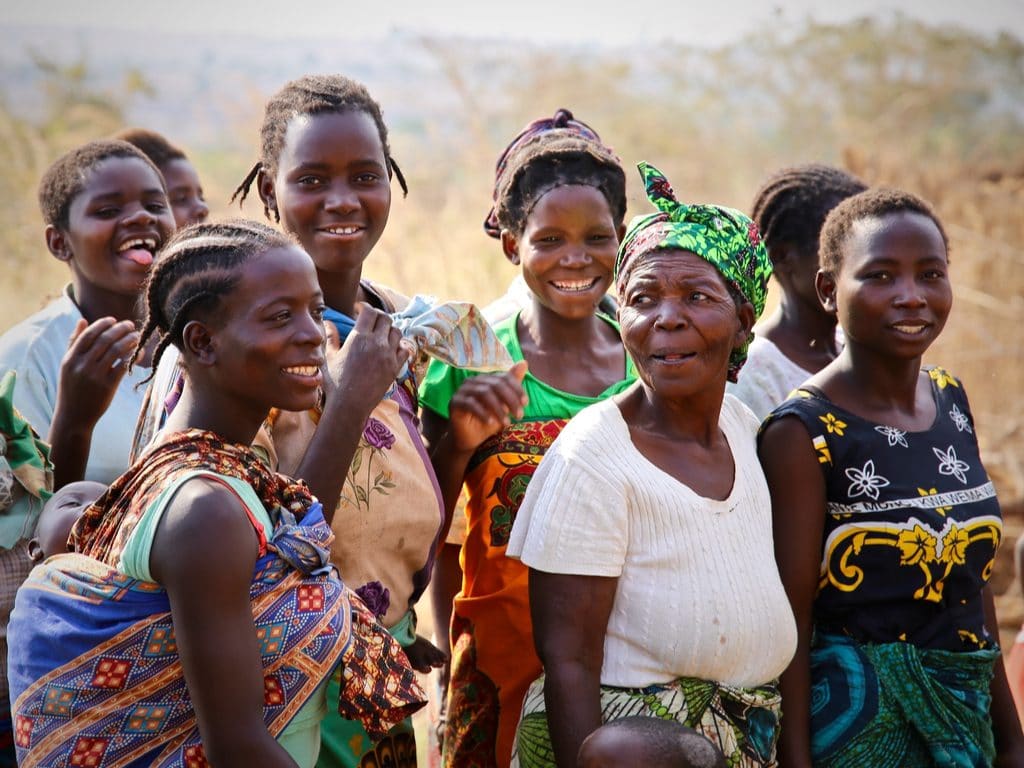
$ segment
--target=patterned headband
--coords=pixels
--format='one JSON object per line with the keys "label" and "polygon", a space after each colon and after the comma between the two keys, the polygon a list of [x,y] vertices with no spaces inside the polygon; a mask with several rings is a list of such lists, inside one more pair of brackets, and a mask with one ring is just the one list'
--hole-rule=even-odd
{"label": "patterned headband", "polygon": [[[680,250],[694,253],[712,264],[729,284],[754,306],[755,320],[763,312],[767,291],[767,282],[773,269],[755,223],[740,211],[722,206],[680,203],[666,177],[654,166],[641,161],[638,165],[648,198],[659,212],[638,216],[632,220],[618,251],[614,273],[615,284],[621,299],[630,274],[639,257],[654,250]],[[730,359],[729,378],[734,381],[746,358],[749,341],[740,349],[734,350]]]}
{"label": "patterned headband", "polygon": [[552,118],[541,118],[530,123],[515,137],[498,158],[495,169],[495,181],[492,196],[493,205],[483,225],[486,233],[493,238],[500,238],[501,227],[498,222],[495,208],[498,198],[499,191],[507,171],[510,159],[540,135],[555,130],[559,130],[569,135],[577,136],[601,144],[600,136],[588,125],[575,119],[569,110],[560,107]]}

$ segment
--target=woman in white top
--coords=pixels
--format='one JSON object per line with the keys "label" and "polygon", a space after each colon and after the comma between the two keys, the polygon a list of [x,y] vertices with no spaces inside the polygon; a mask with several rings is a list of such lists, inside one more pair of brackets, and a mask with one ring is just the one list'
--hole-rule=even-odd
{"label": "woman in white top", "polygon": [[756,457],[756,418],[724,389],[742,364],[755,316],[763,309],[770,264],[754,223],[738,211],[715,206],[678,204],[666,179],[653,167],[640,163],[648,196],[660,212],[635,219],[620,248],[615,269],[623,341],[639,372],[638,385],[577,415],[549,450],[532,481],[513,528],[507,552],[530,566],[530,594],[536,646],[546,672],[532,687],[524,705],[513,765],[574,767],[581,742],[604,721],[638,715],[678,720],[711,738],[732,766],[773,766],[781,707],[775,680],[791,658],[796,638],[794,621],[774,562],[768,489]]}

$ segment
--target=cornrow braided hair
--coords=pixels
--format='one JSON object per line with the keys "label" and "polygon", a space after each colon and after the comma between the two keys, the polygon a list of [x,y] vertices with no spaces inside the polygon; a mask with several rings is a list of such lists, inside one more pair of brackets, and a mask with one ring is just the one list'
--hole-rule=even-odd
{"label": "cornrow braided hair", "polygon": [[194,224],[178,231],[161,249],[148,276],[143,295],[144,323],[132,361],[136,360],[152,337],[157,335],[158,341],[153,357],[152,372],[156,371],[160,358],[170,344],[183,348],[182,330],[199,312],[208,313],[216,310],[222,298],[234,289],[240,277],[239,266],[272,249],[293,245],[291,238],[261,223],[240,219],[223,222]]}
{"label": "cornrow braided hair", "polygon": [[867,185],[859,179],[843,170],[823,164],[805,164],[782,169],[769,177],[756,194],[752,207],[752,218],[757,225],[773,263],[778,260],[780,244],[787,243],[796,247],[802,253],[815,253],[817,249],[820,231],[829,212],[841,201],[867,189]]}
{"label": "cornrow braided hair", "polygon": [[103,161],[114,158],[136,158],[152,168],[166,193],[166,187],[161,172],[147,156],[132,144],[118,140],[100,140],[87,143],[62,155],[43,173],[38,190],[38,200],[45,224],[66,229],[69,223],[69,213],[72,202],[81,193],[92,170]]}
{"label": "cornrow braided hair", "polygon": [[[252,185],[261,171],[272,176],[276,174],[288,126],[292,119],[301,115],[340,114],[356,111],[365,113],[374,119],[382,145],[389,177],[394,173],[405,196],[409,192],[403,174],[391,154],[387,131],[380,106],[361,83],[341,75],[308,75],[289,82],[270,98],[266,106],[261,131],[261,157],[231,196],[231,203],[237,198],[240,205],[245,201]],[[272,216],[269,208],[264,204],[264,213],[268,220]],[[274,211],[274,220],[279,221],[279,213]]]}
{"label": "cornrow braided hair", "polygon": [[114,139],[125,141],[136,147],[141,151],[159,168],[163,168],[169,163],[175,160],[188,160],[183,150],[169,142],[164,136],[154,131],[142,128],[127,128],[114,135]]}
{"label": "cornrow braided hair", "polygon": [[940,233],[948,258],[949,248],[948,238],[942,224],[934,210],[925,200],[911,193],[896,189],[877,188],[865,191],[843,201],[830,212],[822,229],[819,249],[821,270],[831,275],[837,274],[842,262],[842,249],[855,222],[900,213],[916,213],[930,218]]}
{"label": "cornrow braided hair", "polygon": [[597,133],[586,124],[575,119],[569,110],[559,109],[553,117],[534,121],[521,132],[502,153],[496,164],[493,206],[483,226],[489,236],[499,238],[502,229],[507,229],[518,236],[524,231],[528,216],[542,196],[556,187],[570,185],[591,186],[599,190],[606,198],[616,226],[622,225],[626,210],[625,175],[619,159],[611,148],[603,144]]}

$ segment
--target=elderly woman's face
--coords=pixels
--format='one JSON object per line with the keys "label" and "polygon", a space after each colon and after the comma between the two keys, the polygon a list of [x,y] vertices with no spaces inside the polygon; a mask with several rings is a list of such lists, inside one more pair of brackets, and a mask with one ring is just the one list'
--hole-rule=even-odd
{"label": "elderly woman's face", "polygon": [[691,252],[675,250],[658,250],[639,257],[630,274],[622,294],[619,315],[623,343],[636,364],[641,379],[649,388],[665,396],[684,397],[713,386],[724,387],[731,351],[746,339],[753,321],[752,310],[744,312],[735,303],[721,275],[713,265]]}

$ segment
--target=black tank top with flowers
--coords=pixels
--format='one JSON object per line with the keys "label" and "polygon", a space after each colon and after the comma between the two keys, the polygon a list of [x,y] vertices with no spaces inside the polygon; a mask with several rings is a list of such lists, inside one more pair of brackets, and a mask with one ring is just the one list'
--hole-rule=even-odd
{"label": "black tank top with flowers", "polygon": [[765,424],[788,415],[798,417],[807,430],[826,481],[827,505],[819,586],[814,605],[814,623],[817,630],[848,635],[862,642],[909,642],[919,647],[952,650],[976,650],[994,642],[984,627],[982,590],[990,577],[1002,530],[1000,510],[995,490],[981,462],[972,418],[961,382],[941,368],[927,368],[937,406],[936,420],[928,430],[913,432],[870,422],[833,404],[815,387],[802,387],[772,412]]}

